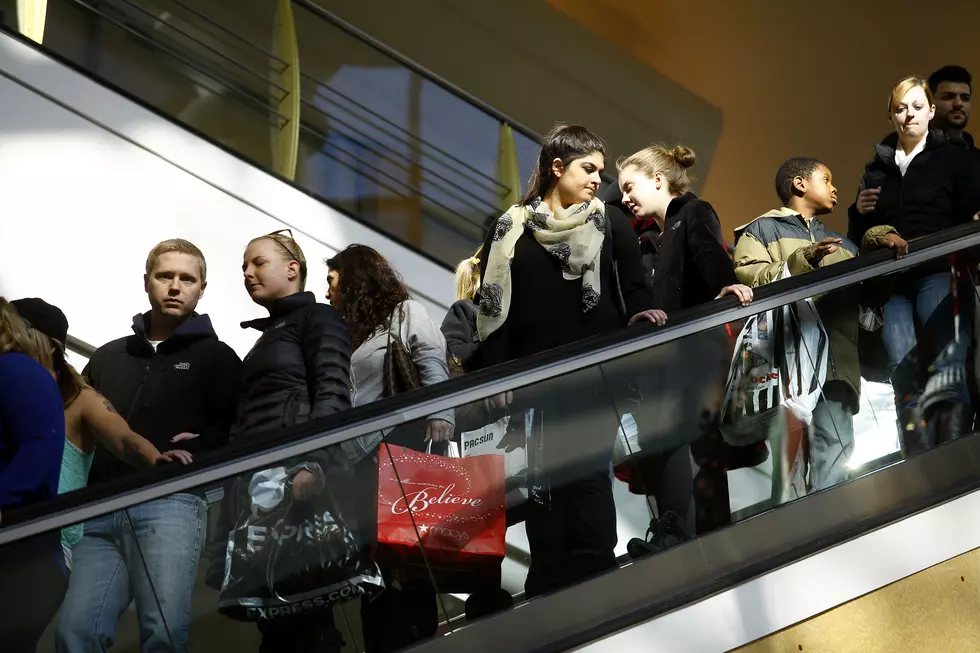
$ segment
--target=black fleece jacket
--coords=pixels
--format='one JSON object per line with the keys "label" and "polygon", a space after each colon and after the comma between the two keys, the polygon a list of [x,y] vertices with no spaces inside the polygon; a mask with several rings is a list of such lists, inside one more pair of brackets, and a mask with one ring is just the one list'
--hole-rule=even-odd
{"label": "black fleece jacket", "polygon": [[442,324],[441,329],[447,343],[447,347],[451,355],[455,356],[465,371],[473,371],[482,368],[479,338],[476,325],[478,309],[478,304],[472,300],[459,300],[450,306]]}
{"label": "black fleece jacket", "polygon": [[[226,442],[234,419],[241,379],[241,362],[233,350],[218,339],[208,316],[195,314],[170,337],[159,344],[155,352],[148,339],[150,312],[133,317],[133,335],[110,342],[96,351],[83,372],[95,390],[104,395],[127,421],[131,429],[146,438],[162,451],[178,448],[197,453],[218,447]],[[96,451],[89,479],[89,485],[138,471],[99,446]],[[182,432],[195,433],[201,437],[174,445],[170,443],[171,438]]]}

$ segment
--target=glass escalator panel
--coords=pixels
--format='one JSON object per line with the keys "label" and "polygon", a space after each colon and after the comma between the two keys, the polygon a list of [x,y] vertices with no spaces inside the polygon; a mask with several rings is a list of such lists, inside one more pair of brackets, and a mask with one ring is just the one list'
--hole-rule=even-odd
{"label": "glass escalator panel", "polygon": [[[877,256],[840,263],[759,289],[754,304],[743,308],[724,301],[678,313],[665,330],[641,327],[630,335],[594,339],[390,399],[268,438],[232,443],[191,470],[157,470],[125,492],[88,487],[88,502],[47,511],[42,505],[5,515],[0,541],[17,532],[33,535],[0,547],[4,575],[30,586],[64,562],[58,531],[29,525],[85,519],[85,536],[71,550],[70,583],[48,582],[40,594],[22,594],[20,609],[48,615],[48,634],[72,642],[108,641],[126,632],[196,649],[234,641],[243,651],[287,646],[294,650],[392,651],[428,641],[433,650],[523,650],[534,637],[579,638],[623,626],[587,600],[571,615],[528,626],[522,604],[545,607],[552,598],[614,581],[647,594],[647,616],[670,574],[718,577],[709,549],[760,527],[759,515],[813,515],[812,530],[839,492],[901,469],[902,462],[973,434],[974,413],[967,373],[976,296],[968,247],[980,241],[976,225],[927,241],[901,262]],[[763,548],[784,563],[807,547],[779,549],[778,538],[754,539],[724,552],[730,566],[757,574]],[[109,614],[124,614],[120,626],[93,617],[96,596],[112,595]],[[442,442],[434,423],[451,415],[456,427],[452,443]],[[168,482],[181,490],[163,495]],[[133,597],[137,612],[124,612]],[[65,586],[68,596],[54,614]]]}

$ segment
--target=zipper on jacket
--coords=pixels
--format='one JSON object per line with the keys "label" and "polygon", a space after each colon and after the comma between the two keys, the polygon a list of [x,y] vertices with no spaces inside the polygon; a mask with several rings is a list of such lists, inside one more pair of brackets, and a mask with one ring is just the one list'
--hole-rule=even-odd
{"label": "zipper on jacket", "polygon": [[151,368],[153,360],[153,358],[158,355],[155,349],[144,369],[143,374],[138,386],[137,391],[132,404],[127,412],[126,420],[127,424],[131,424],[131,420],[134,416],[135,412]]}

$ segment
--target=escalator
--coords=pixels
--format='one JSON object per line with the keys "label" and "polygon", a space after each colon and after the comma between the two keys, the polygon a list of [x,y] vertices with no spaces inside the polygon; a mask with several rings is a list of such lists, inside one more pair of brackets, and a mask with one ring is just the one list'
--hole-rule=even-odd
{"label": "escalator", "polygon": [[[40,50],[61,62],[243,159],[448,268],[472,254],[484,235],[486,222],[518,198],[537,149],[538,135],[356,30],[312,2],[280,0],[215,1],[205,6],[180,0],[49,0]],[[0,6],[8,34],[17,34],[15,2],[6,0]]]}
{"label": "escalator", "polygon": [[[727,651],[743,645],[979,546],[980,531],[974,518],[980,502],[980,440],[969,436],[905,457],[892,414],[881,410],[881,393],[867,389],[854,425],[855,451],[875,451],[852,464],[853,478],[835,487],[794,499],[781,490],[775,503],[757,505],[754,511],[735,510],[736,487],[752,483],[765,496],[801,451],[802,428],[790,420],[769,434],[770,463],[784,472],[765,474],[764,464],[723,474],[732,494],[726,507],[732,523],[722,519],[693,539],[634,561],[625,553],[628,540],[642,535],[654,506],[643,494],[630,494],[619,481],[613,486],[618,536],[616,567],[528,600],[522,594],[527,558],[527,534],[522,523],[509,526],[501,584],[514,598],[516,607],[468,623],[464,613],[465,594],[448,590],[438,593],[439,636],[415,645],[417,651]],[[215,499],[227,479],[245,476],[320,449],[336,451],[341,442],[396,426],[419,423],[429,415],[514,391],[513,413],[545,405],[546,430],[522,430],[533,479],[556,479],[548,494],[579,478],[597,451],[615,447],[618,427],[628,413],[639,429],[632,454],[652,455],[701,427],[710,434],[732,357],[731,335],[747,317],[814,297],[855,307],[865,291],[884,281],[896,281],[980,244],[980,224],[974,223],[916,241],[905,258],[896,260],[883,251],[760,288],[752,305],[743,308],[730,298],[676,313],[665,328],[642,327],[581,342],[379,402],[203,456],[189,470],[161,469],[65,495],[50,502],[4,513],[0,541],[3,545],[194,488]],[[200,583],[194,597],[190,650],[257,650],[255,625],[236,622],[217,614],[217,593]],[[334,620],[350,652],[365,650],[358,600],[336,605]],[[433,545],[421,512],[414,532],[423,548]],[[404,474],[401,488],[406,496],[418,490]],[[423,565],[438,589],[439,568]],[[334,488],[342,494],[353,492],[348,478]],[[532,480],[529,502],[542,500]],[[560,433],[562,448],[543,443]],[[344,517],[357,525],[371,515]]]}

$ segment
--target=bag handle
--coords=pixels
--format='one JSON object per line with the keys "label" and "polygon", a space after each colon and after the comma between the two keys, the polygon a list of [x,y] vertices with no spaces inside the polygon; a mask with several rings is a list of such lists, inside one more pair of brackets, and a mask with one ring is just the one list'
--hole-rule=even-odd
{"label": "bag handle", "polygon": [[[453,440],[449,440],[447,443],[447,448],[445,456],[451,458],[460,458],[459,445]],[[432,440],[428,440],[425,453],[432,455],[432,447],[433,443]]]}

